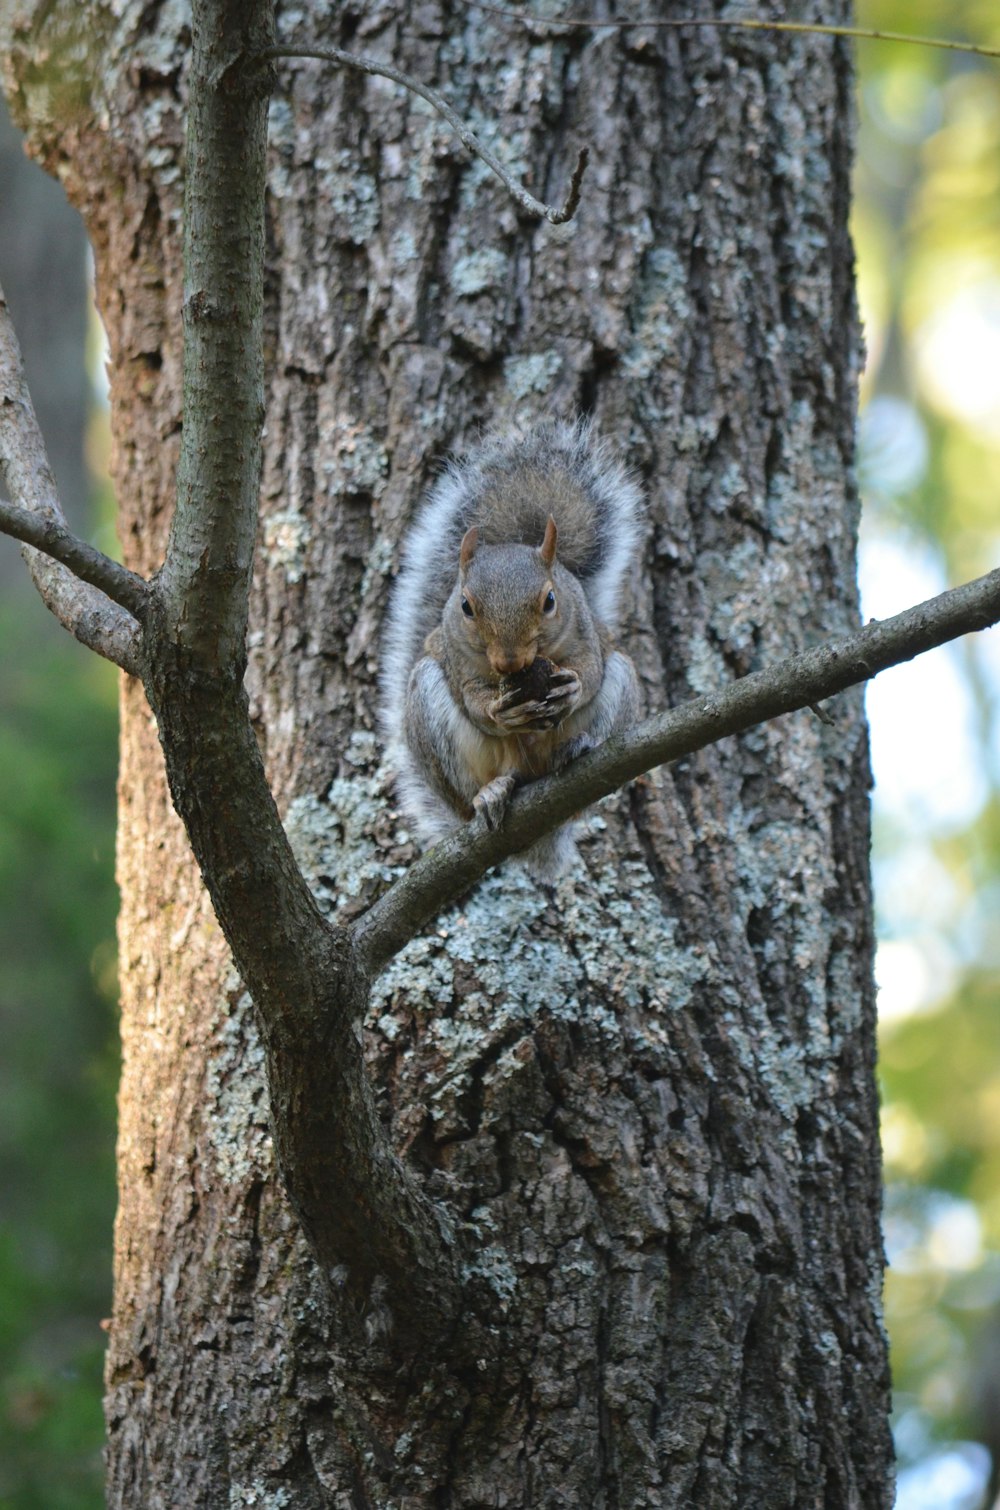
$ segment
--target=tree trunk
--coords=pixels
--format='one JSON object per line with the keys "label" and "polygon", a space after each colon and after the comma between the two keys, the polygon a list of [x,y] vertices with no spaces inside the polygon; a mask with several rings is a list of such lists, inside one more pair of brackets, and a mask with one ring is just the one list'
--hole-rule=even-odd
{"label": "tree trunk", "polygon": [[[507,1296],[501,1375],[394,1357],[376,1295],[361,1346],[347,1293],[317,1271],[276,1178],[256,1026],[166,794],[157,736],[138,683],[124,684],[120,840],[123,1065],[115,1308],[107,1365],[111,1507],[681,1507],[876,1507],[890,1504],[885,1345],[880,1322],[879,1174],[868,855],[867,753],[860,695],[837,699],[831,721],[796,714],[652,775],[584,820],[583,870],[550,889],[505,866],[406,950],[378,982],[364,1032],[371,1071],[393,1136],[434,1195],[481,1232],[481,1268]],[[578,221],[563,230],[523,223],[500,187],[425,105],[385,82],[307,62],[282,62],[272,105],[267,280],[267,424],[248,680],[258,736],[291,838],[321,901],[346,896],[340,919],[357,914],[416,852],[396,817],[373,726],[379,628],[406,521],[440,460],[490,426],[544,413],[591,414],[648,489],[648,548],[636,565],[627,636],[651,709],[703,691],[856,623],[853,422],[858,345],[847,231],[852,77],[846,45],[823,38],[642,30],[554,35],[475,11],[460,24],[431,5],[380,4],[359,17],[315,2],[278,15],[282,45],[343,45],[376,54],[437,87],[538,195],[560,201],[582,141],[594,150]],[[162,560],[180,430],[180,208],[187,38],[179,8],[132,6],[84,39],[69,0],[14,44],[15,110],[87,218],[111,349],[116,475],[127,564],[147,574]],[[90,95],[79,81],[101,52],[103,79]]]}

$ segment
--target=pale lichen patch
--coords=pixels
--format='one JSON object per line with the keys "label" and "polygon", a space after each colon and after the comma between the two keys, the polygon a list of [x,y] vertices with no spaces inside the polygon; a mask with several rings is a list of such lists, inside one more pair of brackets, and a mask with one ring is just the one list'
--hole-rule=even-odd
{"label": "pale lichen patch", "polygon": [[297,859],[323,912],[330,913],[342,902],[380,891],[396,873],[381,859],[373,838],[387,805],[387,777],[383,768],[362,770],[367,750],[374,750],[374,736],[357,736],[350,746],[349,763],[358,768],[358,774],[333,780],[324,800],[312,793],[294,799],[284,817],[285,829]]}
{"label": "pale lichen patch", "polygon": [[324,415],[323,458],[320,466],[326,481],[327,492],[331,496],[365,493],[379,494],[384,486],[389,467],[388,455],[368,424],[359,423],[349,415]]}
{"label": "pale lichen patch", "polygon": [[509,274],[509,259],[497,249],[488,248],[471,252],[456,261],[451,274],[452,286],[458,294],[468,296],[478,294],[487,290],[501,288]]}
{"label": "pale lichen patch", "polygon": [[363,246],[371,240],[378,228],[380,217],[378,187],[375,178],[363,169],[353,151],[344,149],[327,156],[316,156],[315,161],[316,171],[325,176],[327,193],[331,199],[338,237],[356,245]]}
{"label": "pale lichen patch", "polygon": [[686,677],[689,685],[695,693],[707,695],[718,691],[732,678],[721,651],[709,642],[703,634],[696,633],[689,638],[686,648]]}
{"label": "pale lichen patch", "polygon": [[297,510],[289,508],[269,514],[263,522],[263,554],[268,563],[283,569],[287,582],[298,583],[304,577],[306,557],[311,538],[311,529],[308,521]]}
{"label": "pale lichen patch", "polygon": [[395,553],[392,542],[382,536],[376,543],[367,559],[361,587],[362,601],[366,601],[376,578],[386,578],[391,575]]}
{"label": "pale lichen patch", "polygon": [[247,1485],[236,1484],[230,1485],[229,1502],[229,1510],[259,1510],[292,1510],[293,1502],[288,1491],[281,1486],[271,1487],[264,1484],[258,1479]]}
{"label": "pale lichen patch", "polygon": [[665,365],[677,364],[685,333],[691,317],[687,269],[675,250],[669,247],[659,246],[648,250],[643,266],[633,313],[633,338],[623,356],[624,367],[630,376],[641,379],[662,371]]}
{"label": "pale lichen patch", "polygon": [[272,1172],[273,1150],[269,1127],[264,1052],[258,1034],[254,1011],[248,994],[240,989],[234,973],[229,980],[216,1039],[216,1049],[206,1064],[205,1081],[207,1130],[215,1154],[215,1173],[225,1185],[239,1185]]}
{"label": "pale lichen patch", "polygon": [[[710,967],[705,950],[683,947],[645,864],[627,860],[616,865],[596,861],[559,881],[551,898],[515,866],[488,876],[464,902],[441,917],[434,935],[412,941],[375,984],[370,1022],[385,1037],[388,1023],[416,1021],[423,1053],[442,1070],[426,1101],[437,1136],[466,1136],[469,1129],[464,1105],[469,1086],[482,1078],[484,1100],[500,1117],[507,1098],[502,1083],[509,1082],[519,1101],[537,1098],[536,1070],[528,1045],[538,1023],[583,1025],[612,1051],[642,1049],[651,1061],[661,1061],[669,1038],[669,1016],[688,1006]],[[461,976],[461,995],[456,997],[456,978]]]}
{"label": "pale lichen patch", "polygon": [[501,1313],[506,1312],[517,1291],[518,1277],[508,1255],[502,1248],[495,1246],[484,1246],[475,1255],[464,1267],[465,1280],[476,1279],[486,1282],[496,1297]]}
{"label": "pale lichen patch", "polygon": [[523,399],[534,393],[545,393],[550,391],[563,365],[563,360],[558,352],[551,350],[506,359],[504,363],[504,378],[506,386],[515,399]]}

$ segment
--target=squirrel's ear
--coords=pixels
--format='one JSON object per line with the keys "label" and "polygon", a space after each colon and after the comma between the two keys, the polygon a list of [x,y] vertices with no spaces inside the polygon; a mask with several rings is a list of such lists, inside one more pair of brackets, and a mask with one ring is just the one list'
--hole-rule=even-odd
{"label": "squirrel's ear", "polygon": [[460,567],[463,573],[467,571],[474,557],[478,542],[478,531],[476,527],[472,527],[466,533],[461,543],[460,552]]}
{"label": "squirrel's ear", "polygon": [[547,521],[544,537],[540,550],[541,558],[547,569],[551,567],[555,558],[557,541],[557,528],[554,519],[550,514]]}

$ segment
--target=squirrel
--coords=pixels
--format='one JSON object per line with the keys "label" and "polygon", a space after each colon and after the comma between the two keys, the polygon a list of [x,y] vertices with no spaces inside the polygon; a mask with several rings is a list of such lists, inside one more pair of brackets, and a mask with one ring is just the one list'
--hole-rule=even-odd
{"label": "squirrel", "polygon": [[[403,561],[390,602],[383,645],[382,720],[403,808],[423,841],[431,843],[482,812],[489,827],[498,827],[518,783],[562,769],[571,759],[635,722],[640,701],[633,661],[613,643],[618,595],[637,555],[641,499],[637,486],[588,424],[545,421],[525,433],[489,436],[467,460],[450,463],[424,502],[405,544]],[[548,879],[563,870],[576,854],[569,823],[539,841],[522,857],[534,875]]]}

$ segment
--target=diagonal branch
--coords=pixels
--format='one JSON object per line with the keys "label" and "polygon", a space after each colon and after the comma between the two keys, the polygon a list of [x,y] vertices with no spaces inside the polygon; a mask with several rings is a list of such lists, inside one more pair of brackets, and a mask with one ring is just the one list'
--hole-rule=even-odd
{"label": "diagonal branch", "polygon": [[580,148],[565,201],[560,208],[546,205],[515,180],[501,161],[480,140],[442,96],[414,76],[405,73],[386,62],[361,54],[354,54],[337,48],[317,49],[274,47],[259,55],[263,59],[292,58],[311,58],[350,67],[372,76],[384,77],[424,99],[446,120],[466,147],[483,161],[503,184],[524,213],[533,219],[544,219],[554,225],[564,224],[572,218],[580,202],[582,182],[589,157],[589,147]]}
{"label": "diagonal branch", "polygon": [[699,697],[646,721],[573,763],[565,773],[532,783],[516,795],[501,831],[490,832],[481,818],[440,842],[354,924],[351,931],[361,967],[374,975],[432,918],[459,897],[490,867],[533,844],[541,835],[652,767],[681,759],[710,744],[778,716],[810,706],[965,633],[983,629],[1000,621],[1000,569],[942,594],[888,620],[867,625],[852,636],[783,659],[771,667],[740,679],[709,698]]}
{"label": "diagonal branch", "polygon": [[141,629],[135,616],[145,601],[146,583],[77,538],[68,530],[25,379],[20,352],[5,296],[0,288],[0,472],[14,505],[1,505],[0,530],[37,548],[25,552],[28,567],[40,595],[61,623],[83,643],[131,674],[139,674]]}

